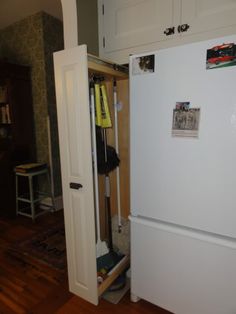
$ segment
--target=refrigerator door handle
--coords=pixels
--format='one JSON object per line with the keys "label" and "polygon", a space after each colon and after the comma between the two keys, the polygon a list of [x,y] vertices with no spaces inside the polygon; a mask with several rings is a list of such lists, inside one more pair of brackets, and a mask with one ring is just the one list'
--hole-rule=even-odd
{"label": "refrigerator door handle", "polygon": [[188,24],[181,24],[183,25],[179,25],[177,29],[178,31],[178,33],[185,32],[190,28],[190,25]]}
{"label": "refrigerator door handle", "polygon": [[167,36],[171,35],[175,33],[175,27],[168,27],[170,28],[166,28],[164,32],[165,35]]}

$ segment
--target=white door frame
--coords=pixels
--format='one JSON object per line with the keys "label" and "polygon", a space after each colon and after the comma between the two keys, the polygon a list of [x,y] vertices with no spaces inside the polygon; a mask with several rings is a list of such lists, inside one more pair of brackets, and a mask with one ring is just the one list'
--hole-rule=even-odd
{"label": "white door frame", "polygon": [[75,0],[61,0],[63,19],[64,39],[64,49],[72,48],[77,46],[78,44],[78,26],[77,5],[77,1]]}

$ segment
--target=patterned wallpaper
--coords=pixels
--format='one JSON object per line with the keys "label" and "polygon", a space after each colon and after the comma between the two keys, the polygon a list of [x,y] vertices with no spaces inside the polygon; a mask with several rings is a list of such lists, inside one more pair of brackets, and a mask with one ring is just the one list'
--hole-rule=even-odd
{"label": "patterned wallpaper", "polygon": [[63,27],[62,22],[55,18],[47,14],[42,14],[43,22],[43,27],[44,49],[44,54],[46,74],[47,101],[48,113],[50,118],[51,140],[52,151],[53,169],[55,176],[54,184],[56,195],[62,195],[61,184],[61,173],[60,169],[59,146],[58,130],[57,121],[57,115],[56,100],[54,78],[53,52],[61,50],[64,48],[63,31]]}
{"label": "patterned wallpaper", "polygon": [[32,88],[34,118],[36,141],[36,145],[37,161],[42,162],[49,162],[49,149],[47,123],[47,117],[50,116],[52,149],[53,155],[53,167],[54,177],[55,195],[61,195],[60,165],[59,154],[55,94],[53,70],[53,61],[52,52],[63,49],[63,26],[61,21],[43,12],[39,12],[7,27],[0,31],[0,58],[6,58],[11,62],[31,66]]}

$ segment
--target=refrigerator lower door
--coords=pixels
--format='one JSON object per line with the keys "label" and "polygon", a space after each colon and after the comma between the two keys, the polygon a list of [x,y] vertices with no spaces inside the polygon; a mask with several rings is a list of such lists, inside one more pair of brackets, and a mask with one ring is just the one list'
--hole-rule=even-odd
{"label": "refrigerator lower door", "polygon": [[132,295],[142,298],[176,314],[229,314],[236,313],[236,299],[235,295],[236,287],[236,241],[232,239],[183,228],[176,226],[135,217],[130,217],[131,223],[131,291]]}

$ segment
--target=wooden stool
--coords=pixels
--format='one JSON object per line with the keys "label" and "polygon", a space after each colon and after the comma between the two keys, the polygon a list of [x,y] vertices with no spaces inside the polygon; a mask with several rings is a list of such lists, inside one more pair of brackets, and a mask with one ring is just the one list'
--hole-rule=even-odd
{"label": "wooden stool", "polygon": [[[36,213],[36,204],[42,202],[44,198],[51,197],[52,199],[52,205],[53,203],[53,199],[51,193],[48,193],[37,191],[37,196],[34,190],[33,178],[36,177],[44,175],[46,176],[49,183],[50,185],[50,178],[48,168],[46,164],[45,166],[37,170],[37,168],[33,168],[28,172],[20,172],[16,167],[15,171],[16,185],[16,213],[17,215],[21,215],[32,218],[33,221],[39,216],[55,209],[53,205],[51,206],[43,204],[44,209],[40,209],[40,212]],[[19,184],[18,177],[23,177],[28,178],[29,191],[29,195],[19,195]],[[27,206],[23,208],[19,208],[19,202],[23,202],[28,203],[28,206]]]}

